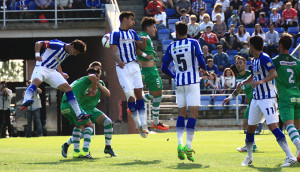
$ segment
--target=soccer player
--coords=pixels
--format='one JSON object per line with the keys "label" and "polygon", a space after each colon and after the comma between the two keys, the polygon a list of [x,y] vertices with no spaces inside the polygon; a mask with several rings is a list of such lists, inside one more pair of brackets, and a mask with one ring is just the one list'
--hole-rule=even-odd
{"label": "soccer player", "polygon": [[125,11],[120,14],[119,18],[121,23],[120,28],[113,31],[110,36],[110,46],[113,52],[116,63],[116,70],[119,81],[122,88],[125,94],[128,103],[128,107],[132,115],[136,125],[136,127],[139,132],[142,138],[146,138],[148,133],[146,128],[143,126],[147,126],[145,106],[142,93],[143,86],[141,73],[139,65],[137,61],[137,57],[135,48],[144,49],[146,45],[147,38],[139,38],[136,32],[132,29],[134,25],[135,14],[129,11]]}
{"label": "soccer player", "polygon": [[[72,89],[66,80],[69,76],[65,73],[64,74],[60,65],[69,55],[76,56],[80,54],[84,54],[86,51],[86,45],[83,41],[79,40],[75,40],[70,43],[65,43],[61,41],[57,40],[51,40],[49,41],[37,41],[35,44],[35,51],[36,65],[32,74],[31,79],[32,83],[30,85],[26,90],[21,108],[22,110],[26,110],[28,106],[33,105],[33,100],[32,98],[34,93],[42,82],[46,82],[53,87],[65,93],[67,98],[68,102],[73,109],[79,122],[84,120],[90,117],[90,115],[84,114],[80,109],[76,98],[73,93]],[[40,52],[43,47],[45,50],[41,56]]]}
{"label": "soccer player", "polygon": [[299,137],[300,125],[300,92],[299,87],[300,81],[299,83],[300,71],[300,61],[294,57],[289,54],[289,50],[292,44],[293,36],[287,33],[281,35],[279,41],[279,45],[280,55],[272,59],[275,66],[277,70],[278,76],[275,83],[278,90],[279,104],[279,114],[281,119],[285,126],[290,138],[296,147],[297,149],[297,159],[300,163],[300,141]]}
{"label": "soccer player", "polygon": [[153,119],[152,128],[155,128],[161,130],[168,130],[169,128],[170,127],[160,122],[159,121],[159,115],[160,105],[162,98],[162,91],[163,87],[161,78],[159,75],[156,65],[155,56],[156,52],[154,50],[153,43],[150,37],[155,37],[157,30],[155,25],[156,23],[156,19],[152,17],[144,17],[142,20],[142,26],[143,32],[137,34],[141,37],[146,37],[148,38],[146,48],[141,50],[137,49],[138,59],[138,60],[141,65],[142,69],[141,68],[142,77],[149,91],[150,92],[144,95],[144,101],[147,102],[152,100],[152,109]]}
{"label": "soccer player", "polygon": [[248,124],[245,142],[246,142],[248,156],[246,158],[241,164],[243,166],[249,165],[253,163],[253,159],[252,152],[253,154],[254,133],[258,123],[266,118],[266,122],[270,130],[274,134],[276,138],[278,143],[286,154],[286,160],[282,167],[287,167],[292,165],[298,161],[292,154],[286,140],[285,136],[282,131],[278,128],[278,124],[279,120],[277,112],[276,91],[274,84],[274,80],[277,76],[277,73],[272,61],[268,55],[262,51],[264,46],[263,42],[263,38],[260,36],[254,36],[250,38],[250,51],[254,58],[252,63],[252,67],[251,74],[247,79],[237,84],[237,89],[240,89],[243,85],[247,85],[253,82],[252,87],[254,88],[253,93],[253,98],[250,105],[249,113]]}
{"label": "soccer player", "polygon": [[[192,154],[193,151],[191,146],[195,130],[196,122],[198,115],[198,108],[200,104],[200,80],[199,69],[198,65],[200,65],[201,71],[206,70],[205,62],[203,57],[203,53],[199,44],[197,40],[193,39],[187,38],[187,25],[183,22],[180,21],[175,24],[176,34],[178,40],[170,44],[167,49],[166,53],[163,59],[162,71],[170,77],[175,78],[176,88],[176,102],[178,106],[178,115],[176,127],[177,128],[178,146],[178,158],[183,160],[187,157],[189,161],[194,161],[194,158]],[[183,137],[185,126],[185,119],[187,111],[187,105],[189,109],[189,116],[186,127],[186,146],[183,146]],[[175,63],[175,67],[176,73],[173,73],[168,67],[173,60]]]}
{"label": "soccer player", "polygon": [[[248,99],[249,103],[249,104],[246,109],[244,114],[243,125],[246,128],[248,125],[249,107],[250,104],[253,97],[253,91],[252,84],[247,84],[249,85],[244,85],[238,89],[235,89],[232,94],[223,101],[223,106],[228,103],[228,102],[239,94],[243,91],[244,91]],[[251,71],[247,70],[246,69],[246,60],[242,56],[236,55],[238,56],[235,56],[236,61],[235,65],[239,73],[239,74],[236,78],[236,82],[240,82],[246,79],[251,75]],[[237,150],[240,152],[247,152],[247,147],[245,146],[243,147],[239,147]],[[254,141],[253,148],[254,153],[257,149],[255,142]]]}

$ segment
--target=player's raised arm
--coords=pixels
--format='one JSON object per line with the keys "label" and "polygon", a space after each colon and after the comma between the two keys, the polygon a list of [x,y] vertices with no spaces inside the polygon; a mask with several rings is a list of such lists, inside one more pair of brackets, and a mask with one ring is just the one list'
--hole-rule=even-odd
{"label": "player's raised arm", "polygon": [[[35,57],[37,61],[42,61],[42,59],[40,53],[42,46],[43,48],[44,42],[45,41],[37,41],[35,44]],[[49,42],[48,40],[47,42]]]}
{"label": "player's raised arm", "polygon": [[170,77],[173,78],[175,78],[175,74],[169,69],[169,65],[173,60],[173,59],[170,53],[170,49],[171,45],[169,45],[165,54],[164,59],[163,57],[162,71]]}
{"label": "player's raised arm", "polygon": [[110,45],[110,47],[113,53],[113,57],[115,61],[121,69],[122,68],[123,68],[125,64],[123,64],[125,63],[121,61],[119,57],[118,59],[118,56],[116,54],[117,50],[117,46],[115,45]]}

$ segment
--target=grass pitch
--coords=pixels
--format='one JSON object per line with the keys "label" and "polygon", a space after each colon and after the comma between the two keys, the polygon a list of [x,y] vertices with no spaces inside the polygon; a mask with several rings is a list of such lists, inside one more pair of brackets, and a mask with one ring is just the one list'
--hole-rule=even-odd
{"label": "grass pitch", "polygon": [[[68,158],[61,157],[61,146],[69,137],[64,136],[25,138],[14,138],[0,139],[0,171],[99,171],[119,171],[117,172],[146,171],[208,171],[231,171],[229,172],[241,171],[300,171],[300,163],[288,168],[281,168],[280,166],[284,161],[285,155],[277,143],[275,137],[269,131],[265,131],[263,135],[256,136],[256,141],[258,148],[258,153],[254,153],[254,161],[253,166],[243,167],[240,165],[246,156],[246,153],[239,153],[235,149],[244,145],[245,135],[240,131],[199,131],[195,133],[192,147],[195,151],[195,162],[191,162],[187,160],[182,161],[177,158],[177,137],[176,133],[169,133],[149,134],[148,138],[144,139],[135,134],[127,135],[113,135],[112,146],[115,152],[119,156],[112,158],[103,153],[104,147],[104,135],[93,136],[90,150],[94,160],[84,159],[76,159],[72,158],[73,146],[69,146]],[[290,140],[287,134],[286,136],[290,147],[293,153],[296,153],[296,148]]]}

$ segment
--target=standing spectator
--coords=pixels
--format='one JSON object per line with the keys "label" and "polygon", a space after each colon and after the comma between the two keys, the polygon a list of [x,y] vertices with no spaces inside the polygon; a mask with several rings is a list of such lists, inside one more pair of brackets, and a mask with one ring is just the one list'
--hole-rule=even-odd
{"label": "standing spectator", "polygon": [[[16,10],[25,11],[26,11],[30,8],[29,7],[30,0],[19,0],[18,2],[17,0],[16,9]],[[24,19],[25,17],[25,19],[34,17],[31,13],[27,12],[21,12],[20,14],[19,12],[20,18],[20,19]]]}
{"label": "standing spectator", "polygon": [[282,24],[285,29],[286,32],[287,30],[287,28],[290,27],[296,27],[297,25],[297,20],[296,22],[297,16],[297,12],[293,7],[292,9],[292,5],[289,1],[286,5],[285,9],[282,14]]}
{"label": "standing spectator", "polygon": [[225,68],[227,69],[224,69],[223,75],[220,77],[221,81],[221,87],[222,89],[221,94],[231,94],[235,87],[236,80],[234,72],[229,68]]}
{"label": "standing spectator", "polygon": [[13,134],[13,132],[10,120],[10,108],[11,100],[13,96],[12,92],[8,87],[7,89],[7,84],[5,81],[1,81],[0,86],[0,116],[1,134],[1,138],[5,138],[6,136],[6,130],[8,127],[9,136],[11,137]]}
{"label": "standing spectator", "polygon": [[219,40],[222,38],[223,38],[224,34],[227,30],[227,27],[224,21],[221,20],[221,15],[219,14],[216,15],[217,22],[214,24],[213,31],[217,36]]}
{"label": "standing spectator", "polygon": [[196,16],[200,15],[200,11],[202,7],[205,11],[207,10],[206,3],[204,1],[200,0],[195,0],[192,4],[192,10],[191,10],[193,14],[197,15]]}
{"label": "standing spectator", "polygon": [[255,15],[253,11],[251,9],[249,4],[246,4],[245,7],[245,9],[243,13],[242,14],[242,24],[246,25],[245,26],[245,27],[250,28],[252,28],[254,25],[255,19]]}
{"label": "standing spectator", "polygon": [[203,57],[204,57],[206,64],[208,59],[212,59],[213,61],[213,57],[212,54],[210,54],[208,50],[209,50],[207,45],[204,45],[202,48],[203,53]]}
{"label": "standing spectator", "polygon": [[218,68],[214,63],[213,59],[207,59],[207,63],[206,67],[208,72],[210,73],[214,73],[218,76],[219,75],[219,71]]}
{"label": "standing spectator", "polygon": [[186,13],[188,13],[188,15],[191,11],[191,3],[189,1],[185,0],[181,0],[177,2],[176,5],[176,9],[178,16],[182,16],[181,10],[184,9],[186,9]]}
{"label": "standing spectator", "polygon": [[246,32],[246,31],[243,25],[241,25],[238,27],[237,38],[238,38],[240,42],[249,42],[250,36],[249,32]]}
{"label": "standing spectator", "polygon": [[181,9],[181,14],[180,21],[181,21],[187,24],[190,23],[190,15],[188,14],[187,13],[186,9],[182,8],[184,9]]}
{"label": "standing spectator", "polygon": [[261,27],[267,27],[267,23],[266,16],[265,12],[261,12],[258,19],[258,23],[259,23]]}
{"label": "standing spectator", "polygon": [[4,0],[4,6],[3,4],[3,0],[0,0],[0,8],[1,12],[3,9],[7,9],[7,6],[8,8],[11,3],[10,0]]}
{"label": "standing spectator", "polygon": [[200,26],[197,22],[196,24],[197,16],[195,15],[191,15],[191,23],[188,24],[188,37],[194,38],[195,39],[199,39],[200,35]]}
{"label": "standing spectator", "polygon": [[[95,9],[100,8],[101,4],[100,0],[86,0],[86,4],[87,8],[91,9]],[[91,10],[90,15],[94,17],[98,17],[99,14],[98,11],[92,11]]]}
{"label": "standing spectator", "polygon": [[274,57],[272,55],[274,52],[276,56],[278,53],[278,49],[277,51],[278,46],[279,36],[278,32],[274,30],[274,25],[270,25],[269,27],[269,31],[266,34],[267,50],[270,57]]}
{"label": "standing spectator", "polygon": [[273,0],[275,1],[271,2],[270,7],[269,6],[270,10],[273,10],[274,7],[278,12],[281,11],[282,11],[283,7],[283,2],[279,0]]}
{"label": "standing spectator", "polygon": [[151,0],[147,6],[146,6],[145,10],[147,15],[150,16],[154,16],[157,12],[157,6],[160,6],[161,7],[161,11],[165,11],[163,9],[163,5],[157,0],[152,0],[152,2]]}
{"label": "standing spectator", "polygon": [[237,10],[234,10],[232,14],[230,23],[228,24],[230,25],[234,24],[235,26],[236,27],[240,25],[241,23],[239,15]]}
{"label": "standing spectator", "polygon": [[216,22],[216,15],[219,14],[221,15],[221,20],[224,21],[225,19],[224,12],[222,10],[222,4],[218,3],[216,3],[214,7],[214,10],[212,12],[212,21],[215,22]]}
{"label": "standing spectator", "polygon": [[156,26],[157,30],[163,29],[166,28],[166,20],[167,16],[166,13],[161,11],[161,9],[162,11],[161,6],[158,5],[157,8],[157,14],[154,15],[154,17],[157,21]]}
{"label": "standing spectator", "polygon": [[201,36],[199,40],[201,46],[207,45],[210,51],[217,49],[216,44],[220,43],[219,42],[219,41],[216,34],[212,33],[211,30],[211,26],[208,25],[206,28],[206,32],[203,34]]}
{"label": "standing spectator", "polygon": [[281,16],[278,12],[277,14],[277,10],[274,8],[273,8],[270,15],[270,26],[271,24],[274,25],[276,27],[280,27],[281,25]]}
{"label": "standing spectator", "polygon": [[210,17],[209,14],[205,13],[203,16],[203,22],[200,23],[200,32],[205,32],[206,31],[206,27],[209,26],[213,29],[213,22],[210,21]]}
{"label": "standing spectator", "polygon": [[[32,116],[34,116],[38,136],[43,136],[43,131],[42,127],[40,114],[41,102],[39,95],[40,93],[41,95],[42,91],[40,88],[37,88],[37,90],[34,94],[33,97],[34,103],[30,106],[28,108],[26,112],[27,116],[27,124],[26,133],[26,137],[31,137],[32,127]],[[27,88],[31,83],[30,79],[26,84]]]}
{"label": "standing spectator", "polygon": [[235,25],[233,24],[231,24],[229,28],[228,32],[224,33],[224,37],[222,38],[221,38],[220,42],[224,49],[227,49],[231,51],[232,50],[237,50],[239,51],[241,47],[241,44],[239,40],[235,34]]}
{"label": "standing spectator", "polygon": [[259,0],[249,0],[247,3],[251,6],[251,10],[254,11],[255,15],[255,19],[257,19],[259,17],[259,13],[263,11],[264,9],[264,4]]}
{"label": "standing spectator", "polygon": [[[73,0],[57,0],[57,9],[60,10],[68,9],[72,9]],[[62,14],[61,18],[62,16],[62,18],[69,17],[70,17],[71,13],[70,15],[70,12],[61,12],[63,13],[59,13],[57,14]]]}
{"label": "standing spectator", "polygon": [[229,62],[227,53],[223,52],[223,48],[222,45],[218,45],[217,48],[218,53],[214,54],[214,65],[215,63],[218,67],[218,70],[221,72],[223,72],[225,68],[229,66]]}
{"label": "standing spectator", "polygon": [[238,17],[240,15],[242,11],[241,11],[243,7],[243,4],[241,0],[232,0],[230,3],[230,9],[232,14],[236,9],[237,11]]}

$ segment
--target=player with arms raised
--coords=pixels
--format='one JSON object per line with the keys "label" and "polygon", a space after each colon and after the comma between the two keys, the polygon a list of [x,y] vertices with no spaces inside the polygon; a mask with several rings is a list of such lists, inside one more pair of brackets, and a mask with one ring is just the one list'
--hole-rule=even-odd
{"label": "player with arms raised", "polygon": [[[177,128],[178,146],[178,159],[184,160],[186,156],[190,161],[194,161],[194,158],[192,154],[193,151],[191,146],[195,130],[196,122],[198,115],[198,108],[200,104],[200,83],[199,65],[202,70],[206,70],[205,62],[203,57],[203,53],[199,44],[197,40],[193,39],[187,38],[187,25],[183,22],[176,22],[176,35],[178,40],[170,44],[167,49],[166,53],[163,59],[162,71],[170,77],[175,78],[176,88],[176,102],[178,106],[178,115],[176,127]],[[188,105],[190,115],[188,119],[186,127],[187,137],[186,142],[186,146],[183,146],[183,137],[185,126],[185,118],[187,114],[187,107]],[[168,67],[173,60],[175,62],[176,74],[173,73]]]}
{"label": "player with arms raised", "polygon": [[299,83],[300,71],[300,61],[294,57],[289,54],[289,50],[292,44],[293,36],[287,33],[283,33],[279,40],[279,45],[280,55],[272,59],[277,71],[278,75],[276,79],[276,86],[278,90],[279,104],[279,114],[281,119],[285,126],[290,138],[296,147],[297,149],[297,159],[300,163],[300,141],[299,137],[300,125],[300,92],[299,87],[300,81]]}

